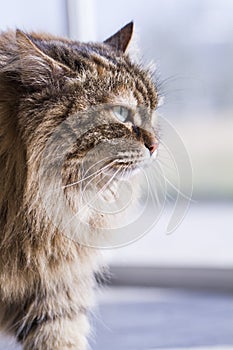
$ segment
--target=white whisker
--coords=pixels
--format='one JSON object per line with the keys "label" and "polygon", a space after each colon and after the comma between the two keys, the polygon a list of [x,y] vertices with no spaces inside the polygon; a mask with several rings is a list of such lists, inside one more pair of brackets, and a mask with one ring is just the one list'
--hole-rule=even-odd
{"label": "white whisker", "polygon": [[[167,182],[172,189],[176,191],[177,195],[178,194],[189,201],[193,202],[194,203],[196,202],[184,193],[174,184],[168,179],[168,177],[163,174],[164,177],[166,182]],[[163,165],[162,163],[161,165]]]}
{"label": "white whisker", "polygon": [[[80,216],[81,212],[93,203],[95,202],[95,201],[98,197],[98,195],[102,193],[110,184],[111,183],[122,168],[123,167],[119,167],[116,171],[103,187],[98,191],[97,192],[93,198],[82,206],[73,216],[63,228],[64,230],[79,214]],[[70,239],[72,239],[71,237]]]}
{"label": "white whisker", "polygon": [[[85,181],[90,178],[97,174],[102,173],[102,171],[109,167],[117,161],[115,160],[111,162],[102,168],[87,176],[86,176],[78,181],[75,182],[67,185],[62,186],[62,189],[64,189],[78,184],[84,181]],[[91,168],[91,167],[85,172],[87,173]],[[95,165],[99,163],[98,161]]]}

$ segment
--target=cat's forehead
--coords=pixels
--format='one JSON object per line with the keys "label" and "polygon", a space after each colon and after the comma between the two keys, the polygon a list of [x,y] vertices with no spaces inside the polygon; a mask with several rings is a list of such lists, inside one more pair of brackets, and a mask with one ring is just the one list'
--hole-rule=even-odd
{"label": "cat's forehead", "polygon": [[110,103],[114,105],[120,105],[131,108],[131,109],[135,110],[138,106],[138,102],[132,91],[129,91],[125,90],[116,95],[114,94],[110,95],[109,100]]}
{"label": "cat's forehead", "polygon": [[[125,86],[111,92],[108,96],[107,103],[109,103],[113,105],[118,105],[123,106],[130,109],[135,112],[137,112],[140,110],[150,114],[154,112],[158,104],[157,90],[151,92],[151,96],[149,91],[145,89],[144,90],[142,94],[142,91],[135,86],[134,85],[131,89],[126,86]],[[151,97],[152,94],[152,99]]]}
{"label": "cat's forehead", "polygon": [[125,104],[133,106],[139,105],[148,107],[149,109],[154,110],[158,103],[158,93],[149,71],[145,70],[143,66],[132,62],[129,56],[119,51],[113,49],[107,45],[102,43],[84,43],[68,40],[45,37],[32,36],[33,41],[42,51],[55,60],[69,67],[77,77],[77,81],[81,81],[91,92],[95,91],[95,95],[101,100],[101,93],[104,97],[109,93],[110,99],[115,97],[115,101],[109,101],[109,102]]}

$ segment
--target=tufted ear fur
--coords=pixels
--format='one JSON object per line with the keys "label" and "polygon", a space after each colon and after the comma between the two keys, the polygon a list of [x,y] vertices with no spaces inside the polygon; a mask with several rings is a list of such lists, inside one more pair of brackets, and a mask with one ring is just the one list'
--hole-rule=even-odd
{"label": "tufted ear fur", "polygon": [[68,67],[48,56],[35,45],[31,37],[18,29],[16,32],[16,43],[18,47],[18,68],[22,83],[31,86],[39,87],[40,86],[45,86],[49,83],[53,83],[57,76],[58,77],[70,71]]}
{"label": "tufted ear fur", "polygon": [[119,51],[125,52],[131,39],[133,32],[133,22],[130,22],[122,28],[116,33],[104,41],[104,43]]}

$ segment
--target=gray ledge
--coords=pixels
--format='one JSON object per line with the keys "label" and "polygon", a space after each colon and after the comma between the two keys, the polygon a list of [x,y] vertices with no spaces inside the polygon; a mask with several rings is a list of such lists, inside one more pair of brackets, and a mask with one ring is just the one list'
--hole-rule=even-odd
{"label": "gray ledge", "polygon": [[111,285],[116,286],[164,287],[169,288],[203,289],[214,291],[219,291],[233,292],[233,269],[229,268],[216,268],[182,267],[165,267],[143,266],[110,266],[110,272],[111,276],[110,281]]}

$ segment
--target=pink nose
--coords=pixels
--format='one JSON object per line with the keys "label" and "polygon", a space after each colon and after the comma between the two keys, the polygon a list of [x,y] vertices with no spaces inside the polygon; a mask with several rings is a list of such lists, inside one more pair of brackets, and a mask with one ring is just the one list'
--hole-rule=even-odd
{"label": "pink nose", "polygon": [[158,147],[158,143],[155,142],[150,145],[146,145],[146,146],[148,149],[150,153],[150,155],[152,155]]}

